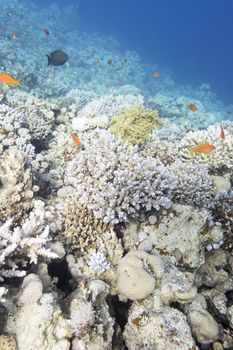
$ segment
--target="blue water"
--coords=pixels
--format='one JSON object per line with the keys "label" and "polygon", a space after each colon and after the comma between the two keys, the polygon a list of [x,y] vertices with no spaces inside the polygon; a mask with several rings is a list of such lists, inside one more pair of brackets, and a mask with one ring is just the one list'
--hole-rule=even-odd
{"label": "blue water", "polygon": [[[160,94],[176,98],[184,96],[192,102],[192,98],[200,100],[206,110],[217,113],[217,120],[232,119],[233,115],[233,20],[233,0],[227,0],[146,0],[45,0],[32,1],[26,0],[0,0],[0,72],[5,71],[22,81],[20,89],[42,97],[54,97],[63,96],[72,89],[90,90],[100,95],[108,93],[109,89],[131,84],[140,89],[147,98]],[[46,55],[57,49],[61,49],[69,55],[68,63],[59,67],[48,67]],[[158,71],[160,75],[158,79],[153,76],[153,71]],[[17,40],[12,39],[12,34],[16,32]],[[49,32],[48,36],[42,31],[46,28]]]}
{"label": "blue water", "polygon": [[[161,68],[169,69],[177,84],[189,84],[195,87],[205,82],[211,84],[213,90],[225,104],[233,103],[233,0],[113,0],[61,0],[57,1],[61,6],[74,3],[79,5],[80,22],[81,30],[89,32],[98,32],[103,35],[115,37],[123,50],[135,50],[142,57],[143,61],[153,64]],[[51,2],[47,0],[42,2],[47,5]]]}

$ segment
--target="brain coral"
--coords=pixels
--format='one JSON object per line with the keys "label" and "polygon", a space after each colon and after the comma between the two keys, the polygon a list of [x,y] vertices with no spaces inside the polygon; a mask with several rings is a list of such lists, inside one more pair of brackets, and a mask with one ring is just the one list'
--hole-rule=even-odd
{"label": "brain coral", "polygon": [[149,110],[142,107],[138,105],[133,105],[123,111],[120,115],[116,115],[112,118],[111,122],[112,124],[111,128],[111,132],[115,135],[133,144],[142,144],[150,138],[151,133],[153,129],[161,125],[162,121],[154,110]]}
{"label": "brain coral", "polygon": [[174,178],[166,167],[154,159],[140,156],[136,147],[130,146],[119,140],[116,140],[110,135],[103,133],[99,139],[95,139],[85,149],[80,151],[76,157],[68,164],[66,172],[66,182],[75,188],[75,193],[79,200],[92,210],[94,214],[97,218],[102,218],[105,223],[115,223],[127,221],[131,217],[138,217],[141,211],[148,211],[152,209],[169,208],[171,204],[170,197],[170,192],[174,188],[175,184]]}
{"label": "brain coral", "polygon": [[117,288],[120,294],[124,295],[123,296],[133,300],[139,300],[145,298],[153,292],[156,286],[156,279],[158,283],[161,280],[164,273],[164,268],[162,260],[159,255],[151,255],[144,251],[140,251],[132,250],[121,259],[118,265],[117,272]]}

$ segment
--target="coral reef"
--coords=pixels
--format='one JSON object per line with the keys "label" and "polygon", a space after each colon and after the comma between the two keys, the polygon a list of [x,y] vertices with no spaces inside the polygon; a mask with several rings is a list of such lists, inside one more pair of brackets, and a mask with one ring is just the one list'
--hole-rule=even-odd
{"label": "coral reef", "polygon": [[[220,169],[223,173],[228,172],[232,173],[233,165],[233,136],[226,127],[225,133],[225,137],[223,140],[220,136],[221,129],[220,129],[219,125],[214,125],[209,127],[205,130],[201,130],[190,132],[182,139],[179,145],[179,156],[182,161],[186,162],[204,164],[212,171]],[[209,154],[199,154],[190,152],[190,148],[203,143],[209,143],[214,145],[215,149]]]}
{"label": "coral reef", "polygon": [[[204,128],[213,123],[218,119],[218,115],[211,112],[207,112],[201,101],[194,98],[190,98],[183,96],[176,97],[163,95],[160,93],[158,93],[150,100],[150,104],[155,107],[158,111],[160,116],[171,119],[171,121],[175,121],[176,123],[181,125],[186,123],[196,128],[200,126]],[[193,104],[198,108],[194,111],[190,110],[188,106],[191,104]]]}
{"label": "coral reef", "polygon": [[32,204],[33,192],[38,189],[32,185],[32,175],[30,166],[27,163],[27,159],[24,154],[20,151],[16,149],[10,148],[11,149],[5,150],[0,160],[0,222],[13,216],[15,220],[25,212],[31,208]]}
{"label": "coral reef", "polygon": [[176,183],[167,168],[163,165],[150,158],[145,159],[139,155],[136,148],[128,146],[119,140],[115,140],[110,135],[106,134],[99,139],[93,140],[92,144],[84,150],[79,152],[78,156],[68,164],[66,174],[66,182],[74,187],[76,196],[79,198],[80,202],[85,204],[87,208],[92,210],[95,216],[102,219],[105,223],[116,223],[126,221],[131,217],[138,217],[142,209],[148,211],[154,208],[159,211],[162,208],[167,208],[171,207],[170,194]]}
{"label": "coral reef", "polygon": [[138,307],[137,305],[133,305],[130,310],[129,315],[129,320],[125,328],[123,335],[127,346],[129,350],[152,349],[160,349],[177,350],[181,349],[186,350],[192,349],[197,350],[194,340],[192,338],[191,331],[184,315],[178,310],[166,307],[160,309],[150,310],[145,307]]}
{"label": "coral reef", "polygon": [[149,295],[154,292],[155,286],[159,283],[162,278],[164,271],[164,267],[161,258],[157,255],[151,255],[145,252],[141,251],[131,251],[120,260],[117,269],[117,289],[120,294],[127,298],[134,300],[138,300],[146,298]]}
{"label": "coral reef", "polygon": [[191,205],[202,208],[208,207],[213,201],[215,192],[214,189],[213,181],[211,177],[208,172],[208,169],[204,165],[200,164],[195,164],[183,163],[179,161],[175,161],[170,167],[171,172],[175,176],[176,180],[176,186],[173,192],[174,200],[182,204],[186,204]]}
{"label": "coral reef", "polygon": [[33,208],[29,215],[22,222],[20,226],[13,226],[13,219],[10,219],[0,226],[0,276],[6,277],[19,276],[23,276],[27,274],[25,268],[29,262],[31,265],[32,263],[37,264],[39,255],[49,259],[58,257],[58,254],[52,252],[48,245],[48,241],[50,240],[49,233],[49,227],[45,225],[45,217],[44,204],[42,201],[36,200]]}
{"label": "coral reef", "polygon": [[[233,205],[233,137],[232,106],[225,108],[206,83],[197,88],[177,86],[168,71],[156,67],[161,73],[159,79],[153,77],[154,66],[144,64],[136,52],[122,52],[116,40],[82,32],[77,24],[78,6],[60,7],[54,4],[39,8],[38,4],[25,0],[2,0],[0,15],[0,52],[1,70],[22,81],[20,86],[0,86],[0,350],[104,350],[143,349],[188,350],[207,349],[220,350],[233,348],[233,249],[232,245]],[[62,67],[47,66],[46,54],[56,47],[62,48],[70,58]],[[197,153],[191,149],[203,143],[211,144],[211,152]]]}
{"label": "coral reef", "polygon": [[158,127],[162,124],[162,120],[158,117],[156,112],[152,110],[145,109],[138,105],[134,105],[124,110],[123,110],[121,114],[113,116],[111,120],[111,126],[110,130],[116,137],[120,137],[122,140],[127,141],[133,145],[138,144],[138,145],[142,144],[150,138],[152,130]]}
{"label": "coral reef", "polygon": [[65,219],[64,220],[64,229],[61,233],[61,238],[65,245],[72,247],[72,251],[77,253],[79,255],[81,254],[96,242],[96,237],[101,235],[104,232],[110,229],[111,225],[105,223],[100,219],[96,218],[91,210],[81,203],[75,195],[73,195],[67,198],[63,214]]}

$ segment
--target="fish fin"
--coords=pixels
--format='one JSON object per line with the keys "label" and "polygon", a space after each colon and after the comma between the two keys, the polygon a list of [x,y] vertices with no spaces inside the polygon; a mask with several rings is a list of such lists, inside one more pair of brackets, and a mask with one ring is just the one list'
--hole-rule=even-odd
{"label": "fish fin", "polygon": [[51,58],[48,54],[46,55],[48,59],[48,66],[51,65]]}
{"label": "fish fin", "polygon": [[17,86],[21,84],[21,80],[16,80],[16,83],[15,83]]}

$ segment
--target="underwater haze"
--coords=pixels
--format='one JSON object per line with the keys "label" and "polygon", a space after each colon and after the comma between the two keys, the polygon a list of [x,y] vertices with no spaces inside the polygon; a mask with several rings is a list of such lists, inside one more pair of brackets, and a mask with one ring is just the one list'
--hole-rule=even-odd
{"label": "underwater haze", "polygon": [[[119,43],[122,50],[134,50],[141,56],[143,61],[152,64],[160,69],[164,68],[170,70],[177,84],[197,86],[208,82],[225,104],[233,104],[233,42],[232,38],[233,32],[233,2],[229,0],[152,0],[102,0],[98,1],[90,0],[61,0],[56,2],[63,6],[69,4],[79,4],[80,29],[89,32],[96,32],[106,36],[113,36]],[[42,1],[45,6],[56,1]]]}
{"label": "underwater haze", "polygon": [[[155,97],[156,107],[162,117],[167,117],[180,122],[185,120],[198,128],[203,128],[217,121],[233,119],[233,43],[232,39],[233,27],[233,4],[231,0],[220,1],[182,0],[133,1],[127,0],[80,0],[56,1],[48,0],[32,1],[1,0],[0,25],[0,72],[6,72],[22,83],[17,88],[42,98],[54,98],[63,96],[74,89],[93,91],[101,97],[113,89],[118,89],[129,85],[138,88],[147,99]],[[193,113],[185,119],[187,110],[184,106],[189,103],[199,105],[193,122]],[[179,98],[185,98],[177,112],[175,106],[180,104]],[[180,111],[183,107],[182,117],[179,121]],[[202,113],[211,113],[207,117]],[[165,104],[169,105],[167,112]],[[196,116],[200,111],[201,117]]]}

